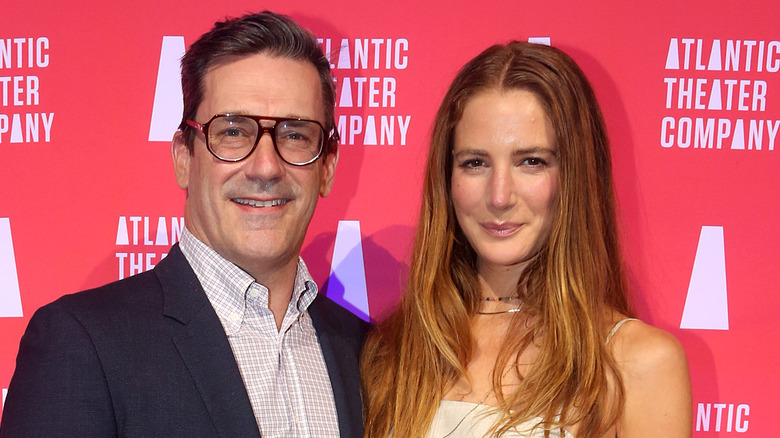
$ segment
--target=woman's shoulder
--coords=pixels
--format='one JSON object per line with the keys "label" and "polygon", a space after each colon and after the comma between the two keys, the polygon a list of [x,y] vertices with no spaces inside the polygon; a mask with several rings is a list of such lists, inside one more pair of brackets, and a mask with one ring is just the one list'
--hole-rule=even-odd
{"label": "woman's shoulder", "polygon": [[687,361],[684,349],[679,341],[672,334],[638,320],[621,317],[614,323],[620,325],[613,335],[609,345],[614,358],[618,366],[624,373],[629,371],[633,374],[658,373],[658,371],[667,368],[684,366],[687,372]]}
{"label": "woman's shoulder", "polygon": [[608,346],[622,377],[625,393],[625,406],[618,430],[620,436],[648,437],[653,436],[690,437],[691,405],[690,379],[686,355],[682,345],[672,334],[638,320],[627,321],[617,330]]}

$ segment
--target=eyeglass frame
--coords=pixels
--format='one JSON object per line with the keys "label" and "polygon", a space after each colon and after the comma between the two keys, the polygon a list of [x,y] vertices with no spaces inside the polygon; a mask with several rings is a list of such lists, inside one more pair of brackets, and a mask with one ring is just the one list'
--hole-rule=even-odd
{"label": "eyeglass frame", "polygon": [[[327,141],[337,142],[341,139],[335,127],[329,135],[322,123],[316,120],[292,117],[278,117],[231,113],[219,113],[210,118],[209,121],[202,124],[189,119],[186,121],[187,125],[203,133],[207,149],[213,156],[221,161],[232,163],[243,161],[251,155],[257,147],[262,136],[267,133],[270,135],[274,149],[279,157],[286,163],[295,166],[305,166],[311,164],[321,157]],[[241,117],[248,118],[255,121],[258,127],[258,133],[254,144],[247,154],[243,157],[238,159],[228,159],[217,155],[210,145],[208,131],[209,126],[215,119],[223,117]],[[317,153],[313,158],[306,162],[302,163],[294,163],[290,162],[283,157],[278,148],[275,133],[276,126],[283,121],[302,121],[315,123],[320,127],[322,134],[322,140]],[[266,120],[274,121],[274,125],[267,127],[263,126],[259,121]]]}

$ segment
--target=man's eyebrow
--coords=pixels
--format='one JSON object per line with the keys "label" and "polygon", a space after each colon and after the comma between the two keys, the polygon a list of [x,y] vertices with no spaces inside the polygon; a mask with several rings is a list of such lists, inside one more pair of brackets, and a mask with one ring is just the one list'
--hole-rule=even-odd
{"label": "man's eyebrow", "polygon": [[265,114],[257,114],[251,111],[241,110],[230,110],[217,113],[220,114],[225,114],[247,116],[269,117],[282,118],[295,119],[299,119],[316,120],[316,118],[294,113],[287,113],[280,115],[274,116]]}

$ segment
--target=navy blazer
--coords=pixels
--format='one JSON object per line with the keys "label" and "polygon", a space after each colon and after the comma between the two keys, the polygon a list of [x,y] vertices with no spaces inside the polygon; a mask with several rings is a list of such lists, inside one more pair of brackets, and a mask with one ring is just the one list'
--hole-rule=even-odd
{"label": "navy blazer", "polygon": [[[189,264],[177,244],[153,270],[92,290],[65,296],[39,309],[33,316],[21,341],[15,371],[10,383],[0,429],[0,437],[34,436],[103,437],[260,437],[248,396],[222,325]],[[368,324],[323,296],[318,296],[309,308],[333,389],[341,437],[363,437],[363,427],[358,360]]]}

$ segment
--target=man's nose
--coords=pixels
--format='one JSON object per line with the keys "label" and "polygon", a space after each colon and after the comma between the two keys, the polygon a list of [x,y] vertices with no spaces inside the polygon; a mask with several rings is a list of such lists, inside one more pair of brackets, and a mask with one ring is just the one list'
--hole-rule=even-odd
{"label": "man's nose", "polygon": [[246,159],[244,167],[247,177],[265,180],[270,180],[280,177],[284,172],[284,162],[278,154],[273,142],[273,131],[265,129],[259,132],[260,137],[257,145],[254,151]]}

